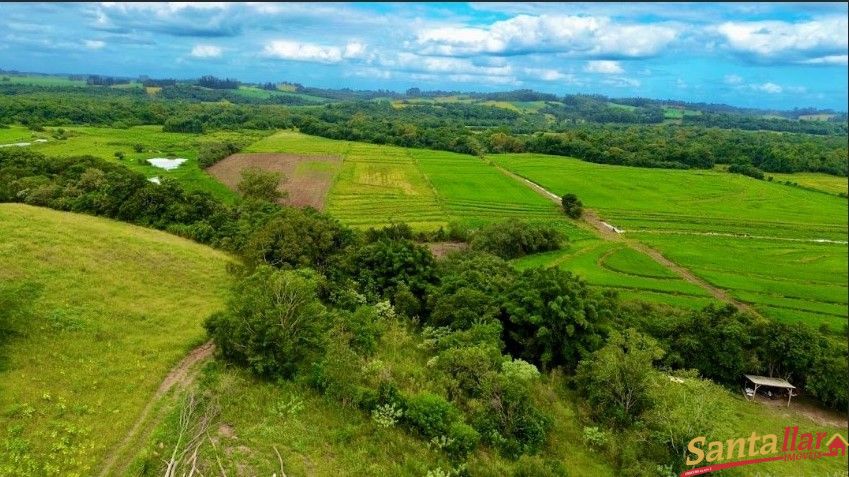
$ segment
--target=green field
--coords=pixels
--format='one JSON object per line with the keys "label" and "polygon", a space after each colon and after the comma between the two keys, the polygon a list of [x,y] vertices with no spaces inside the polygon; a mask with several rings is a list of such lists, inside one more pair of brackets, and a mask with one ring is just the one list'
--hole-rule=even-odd
{"label": "green field", "polygon": [[849,193],[849,180],[845,177],[841,177],[820,173],[798,173],[788,174],[767,172],[766,176],[773,176],[775,181],[788,181],[797,183],[799,186],[834,194],[845,194]]}
{"label": "green field", "polygon": [[596,210],[603,219],[625,230],[625,235],[652,246],[674,261],[686,267],[713,285],[729,290],[737,299],[754,304],[762,313],[786,321],[806,321],[818,326],[824,323],[839,331],[847,321],[847,201],[839,197],[716,171],[678,171],[601,165],[555,156],[515,154],[490,156],[496,163],[539,184],[557,194],[576,193],[586,206]]}
{"label": "green field", "polygon": [[[148,177],[169,177],[177,180],[190,190],[201,190],[210,192],[219,199],[229,202],[236,198],[232,191],[199,168],[197,161],[198,148],[203,142],[220,141],[230,141],[238,143],[250,143],[269,133],[258,131],[223,131],[206,134],[197,134],[162,132],[162,126],[140,126],[124,129],[89,127],[65,127],[67,139],[55,139],[52,135],[60,128],[49,128],[42,132],[34,133],[20,126],[13,126],[7,129],[0,129],[0,144],[32,140],[36,138],[47,139],[42,143],[35,143],[26,147],[50,156],[65,157],[88,155],[119,162],[131,169],[142,173]],[[169,171],[149,165],[145,160],[156,157],[180,157],[188,160],[179,167]],[[124,154],[124,159],[119,161],[115,156],[116,151]],[[136,152],[134,147],[137,143],[143,147],[143,152]]]}
{"label": "green field", "polygon": [[571,242],[565,250],[525,258],[516,262],[518,267],[539,266],[559,266],[579,274],[591,284],[614,289],[631,298],[644,294],[645,301],[661,302],[691,308],[701,308],[712,300],[704,290],[681,279],[642,254],[626,248],[620,244],[609,244],[565,218],[557,206],[522,183],[509,176],[490,163],[471,156],[441,151],[402,148],[332,140],[282,130],[249,146],[245,152],[278,152],[309,156],[322,155],[343,156],[343,165],[329,194],[326,210],[346,224],[357,227],[381,226],[393,221],[403,221],[420,230],[430,230],[456,222],[472,227],[510,218],[553,224],[562,230]]}
{"label": "green field", "polygon": [[20,84],[42,86],[75,86],[86,87],[86,80],[72,80],[67,77],[61,76],[31,75],[20,75],[0,74],[0,79],[5,78],[9,78],[8,83],[15,84]]}
{"label": "green field", "polygon": [[229,281],[224,267],[230,260],[225,254],[166,233],[103,219],[14,204],[0,204],[0,286],[24,286],[35,290],[31,318],[25,322],[12,320],[10,337],[0,347],[0,475],[96,475],[106,454],[123,438],[170,368],[206,337],[201,324],[208,314],[221,308]]}

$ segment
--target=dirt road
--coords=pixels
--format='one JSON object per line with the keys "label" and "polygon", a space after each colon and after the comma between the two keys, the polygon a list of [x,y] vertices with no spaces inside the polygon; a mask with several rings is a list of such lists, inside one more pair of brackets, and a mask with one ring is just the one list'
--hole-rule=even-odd
{"label": "dirt road", "polygon": [[[648,256],[661,265],[671,270],[684,280],[698,286],[703,289],[716,299],[733,304],[740,309],[756,315],[761,316],[754,308],[747,304],[735,299],[723,289],[714,286],[694,274],[686,268],[668,259],[658,251],[640,242],[627,238],[614,227],[602,220],[595,211],[585,208],[581,222],[586,225],[603,239],[622,243],[635,250]],[[522,183],[559,206],[561,202],[560,197],[536,183],[498,166],[493,166],[506,175]]]}
{"label": "dirt road", "polygon": [[210,341],[193,350],[173,368],[169,372],[162,381],[152,397],[150,398],[130,430],[121,442],[111,450],[104,462],[99,476],[104,477],[111,474],[127,465],[129,462],[119,462],[120,457],[129,458],[125,454],[130,450],[139,450],[131,448],[133,444],[139,444],[145,441],[141,438],[146,438],[163,416],[159,413],[150,422],[148,417],[156,406],[168,392],[175,388],[186,389],[193,383],[197,370],[197,365],[210,357],[215,350],[214,343]]}

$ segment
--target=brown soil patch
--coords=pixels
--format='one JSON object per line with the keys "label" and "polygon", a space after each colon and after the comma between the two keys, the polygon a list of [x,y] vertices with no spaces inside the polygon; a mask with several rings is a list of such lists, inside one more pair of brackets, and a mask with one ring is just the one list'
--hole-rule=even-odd
{"label": "brown soil patch", "polygon": [[792,399],[788,408],[786,397],[771,399],[761,395],[757,395],[754,401],[767,406],[786,417],[790,417],[795,418],[801,415],[822,426],[838,427],[845,430],[849,426],[849,422],[846,415],[834,410],[824,408],[819,404],[812,400],[804,396]]}
{"label": "brown soil patch", "polygon": [[468,249],[468,244],[461,242],[434,242],[425,244],[436,259],[441,259],[452,253]]}
{"label": "brown soil patch", "polygon": [[282,173],[284,177],[277,189],[287,195],[280,203],[287,205],[302,207],[310,206],[320,210],[324,208],[326,196],[341,165],[342,159],[338,157],[326,156],[303,156],[288,154],[265,153],[239,154],[232,155],[207,168],[207,172],[235,191],[243,170],[249,167],[257,167],[266,171]]}

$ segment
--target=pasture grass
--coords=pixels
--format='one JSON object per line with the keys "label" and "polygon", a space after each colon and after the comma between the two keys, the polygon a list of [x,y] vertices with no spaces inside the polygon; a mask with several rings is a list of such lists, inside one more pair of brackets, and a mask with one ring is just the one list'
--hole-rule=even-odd
{"label": "pasture grass", "polygon": [[[163,132],[161,126],[139,126],[126,129],[91,127],[65,127],[67,139],[59,140],[50,136],[59,128],[46,129],[44,133],[35,133],[39,137],[48,138],[47,143],[35,143],[27,147],[49,156],[66,157],[89,155],[120,163],[133,170],[141,173],[148,177],[169,177],[178,181],[189,190],[207,191],[217,198],[226,202],[232,202],[235,198],[235,194],[200,168],[197,162],[198,149],[204,142],[221,141],[229,141],[243,144],[255,141],[269,132],[248,130],[240,131],[221,131],[205,134],[196,134]],[[145,160],[153,157],[181,157],[188,160],[179,167],[169,171],[149,165]],[[13,126],[8,129],[0,129],[0,134],[7,135],[17,134],[22,135],[29,133],[27,129],[19,126]],[[143,147],[143,152],[136,152],[134,147],[137,143]],[[120,160],[115,157],[116,152],[124,153],[124,158]]]}
{"label": "pasture grass", "polygon": [[[587,207],[597,210],[603,219],[625,230],[626,235],[653,247],[715,286],[726,289],[736,298],[751,303],[765,314],[786,321],[804,321],[816,326],[826,322],[833,330],[841,330],[847,321],[847,260],[847,200],[835,196],[719,171],[679,171],[594,164],[563,157],[528,154],[508,154],[489,157],[496,163],[539,184],[556,194],[575,193]],[[614,254],[605,259],[603,265],[614,271],[653,275],[645,263],[623,269],[635,256],[625,257]],[[590,269],[582,269],[589,281],[608,286],[614,285]],[[842,178],[834,178],[824,182],[836,185]],[[832,240],[838,243],[819,242],[815,240]]]}
{"label": "pasture grass", "polygon": [[821,173],[812,173],[800,172],[789,174],[767,172],[766,176],[773,176],[774,181],[788,181],[797,183],[799,186],[832,194],[845,194],[849,193],[849,179],[842,177]]}
{"label": "pasture grass", "polygon": [[123,438],[170,368],[206,336],[201,324],[208,314],[222,308],[229,281],[224,265],[232,260],[221,252],[166,233],[94,217],[54,211],[18,204],[0,204],[0,284],[33,287],[37,292],[32,304],[32,317],[13,319],[11,337],[3,343],[0,379],[0,475],[94,475],[108,451]]}
{"label": "pasture grass", "polygon": [[72,86],[85,87],[87,85],[85,80],[72,80],[68,77],[64,76],[34,75],[22,75],[0,74],[0,78],[9,78],[8,83],[15,84],[19,84],[39,86]]}

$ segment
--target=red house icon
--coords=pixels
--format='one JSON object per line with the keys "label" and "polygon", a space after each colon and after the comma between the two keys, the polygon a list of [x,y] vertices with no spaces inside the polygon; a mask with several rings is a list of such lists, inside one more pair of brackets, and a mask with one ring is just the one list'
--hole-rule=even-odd
{"label": "red house icon", "polygon": [[849,443],[841,434],[837,433],[828,441],[827,445],[829,450],[829,452],[825,455],[832,456],[845,456],[848,445],[849,447]]}

